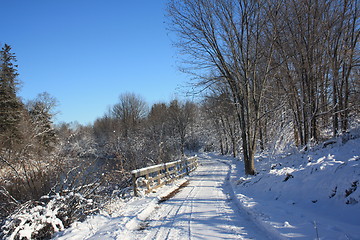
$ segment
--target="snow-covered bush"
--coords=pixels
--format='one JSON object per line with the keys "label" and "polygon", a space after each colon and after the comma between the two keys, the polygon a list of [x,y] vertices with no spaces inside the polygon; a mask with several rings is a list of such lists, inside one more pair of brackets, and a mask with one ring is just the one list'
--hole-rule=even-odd
{"label": "snow-covered bush", "polygon": [[57,194],[52,196],[46,196],[41,199],[41,201],[30,201],[24,204],[22,204],[20,208],[7,218],[2,227],[1,226],[0,238],[10,240],[50,239],[55,232],[61,231],[75,221],[83,221],[89,214],[97,212],[97,205],[91,198],[86,198],[78,193],[68,192],[61,195]]}

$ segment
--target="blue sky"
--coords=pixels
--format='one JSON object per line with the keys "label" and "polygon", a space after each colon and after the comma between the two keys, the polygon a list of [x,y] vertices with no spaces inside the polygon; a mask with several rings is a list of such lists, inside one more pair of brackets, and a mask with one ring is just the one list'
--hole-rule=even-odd
{"label": "blue sky", "polygon": [[188,81],[188,76],[178,72],[177,65],[176,49],[172,46],[171,38],[168,33],[165,14],[166,0],[10,0],[0,0],[1,5],[2,31],[0,42],[10,44],[18,60],[20,79],[23,84],[18,94],[25,99],[34,99],[38,93],[47,92],[59,101],[57,122],[63,121],[68,122],[77,121],[83,124],[91,123],[98,117],[103,116],[109,106],[117,103],[120,93],[133,92],[142,96],[150,105],[160,101],[168,101],[178,94],[182,96]]}

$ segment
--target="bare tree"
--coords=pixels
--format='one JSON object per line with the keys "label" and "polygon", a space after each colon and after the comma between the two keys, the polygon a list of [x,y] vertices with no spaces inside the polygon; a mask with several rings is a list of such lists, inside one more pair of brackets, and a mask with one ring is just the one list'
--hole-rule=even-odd
{"label": "bare tree", "polygon": [[129,132],[134,132],[138,126],[142,119],[146,118],[147,110],[147,105],[145,101],[141,97],[136,95],[132,93],[126,93],[119,96],[119,103],[114,105],[112,111],[114,117],[120,120],[124,138],[125,137],[129,137]]}
{"label": "bare tree", "polygon": [[[276,29],[267,27],[267,11],[276,13],[277,5],[263,1],[255,1],[245,0],[241,1],[221,0],[217,1],[213,0],[187,0],[179,1],[171,0],[168,10],[172,22],[171,29],[179,34],[180,39],[177,45],[183,53],[190,55],[191,60],[186,62],[191,64],[192,69],[196,70],[198,76],[203,77],[199,84],[207,86],[220,82],[226,84],[230,90],[231,98],[236,109],[238,121],[241,130],[242,148],[246,174],[255,174],[254,157],[255,152],[261,106],[263,99],[263,93],[269,76]],[[217,76],[209,78],[204,77],[206,70],[217,72]]]}
{"label": "bare tree", "polygon": [[45,92],[38,95],[36,99],[28,102],[27,106],[34,135],[33,137],[35,141],[37,141],[39,145],[39,153],[43,150],[50,152],[54,149],[54,145],[57,141],[56,132],[53,125],[53,119],[56,113],[54,110],[57,105],[57,100]]}

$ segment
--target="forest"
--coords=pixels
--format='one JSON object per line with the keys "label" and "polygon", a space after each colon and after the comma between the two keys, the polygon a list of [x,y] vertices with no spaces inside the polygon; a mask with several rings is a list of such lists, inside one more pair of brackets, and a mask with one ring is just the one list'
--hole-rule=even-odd
{"label": "forest", "polygon": [[[15,213],[38,206],[45,208],[50,203],[58,208],[56,215],[62,222],[55,226],[43,223],[43,228],[36,233],[37,239],[47,239],[54,232],[67,227],[74,221],[96,212],[111,198],[130,196],[130,170],[180,159],[192,152],[217,152],[237,158],[245,163],[244,175],[256,175],[255,154],[262,152],[280,152],[293,147],[303,152],[320,142],[340,136],[346,136],[349,130],[359,125],[360,108],[359,1],[340,0],[245,1],[219,0],[170,0],[168,6],[169,30],[178,35],[176,46],[183,59],[182,70],[194,76],[194,87],[199,97],[197,101],[178,99],[149,105],[143,98],[135,93],[119,92],[119,100],[108,109],[104,109],[104,115],[89,125],[53,122],[57,100],[48,93],[41,93],[34,100],[23,100],[18,95],[19,85],[16,58],[10,45],[3,44],[0,54],[0,219],[2,224]],[[2,229],[2,234],[12,234],[18,223],[14,217],[13,226]]]}

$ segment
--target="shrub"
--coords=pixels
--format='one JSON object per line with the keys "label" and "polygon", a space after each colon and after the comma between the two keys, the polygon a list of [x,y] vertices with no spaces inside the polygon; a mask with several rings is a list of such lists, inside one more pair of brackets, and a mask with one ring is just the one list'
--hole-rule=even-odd
{"label": "shrub", "polygon": [[82,221],[90,214],[98,212],[97,204],[90,198],[85,198],[79,193],[75,193],[71,191],[61,193],[51,196],[45,196],[41,198],[41,201],[29,201],[23,204],[11,215],[10,215],[1,228],[0,237],[11,240],[50,239],[55,232],[61,231],[75,221]]}

